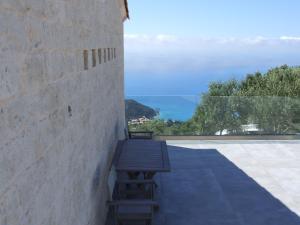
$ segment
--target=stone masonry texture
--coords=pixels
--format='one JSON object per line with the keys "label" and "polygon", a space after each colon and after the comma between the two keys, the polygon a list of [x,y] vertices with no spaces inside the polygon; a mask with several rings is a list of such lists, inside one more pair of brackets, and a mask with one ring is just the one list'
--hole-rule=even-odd
{"label": "stone masonry texture", "polygon": [[[0,225],[103,225],[106,216],[107,178],[112,157],[118,139],[122,139],[124,134],[124,103],[123,26],[122,17],[118,0],[0,0]],[[105,49],[116,51],[115,57],[100,64],[99,57],[93,67],[92,49]],[[88,70],[84,68],[84,51],[88,51]]]}

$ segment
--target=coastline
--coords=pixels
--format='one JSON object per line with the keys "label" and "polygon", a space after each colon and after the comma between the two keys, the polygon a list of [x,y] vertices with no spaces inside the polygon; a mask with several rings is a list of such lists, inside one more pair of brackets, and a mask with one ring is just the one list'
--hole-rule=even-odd
{"label": "coastline", "polygon": [[183,122],[189,120],[193,115],[200,101],[200,96],[126,96],[126,99],[132,99],[146,106],[148,106],[157,111],[158,111],[158,115],[155,118],[157,119],[179,121]]}

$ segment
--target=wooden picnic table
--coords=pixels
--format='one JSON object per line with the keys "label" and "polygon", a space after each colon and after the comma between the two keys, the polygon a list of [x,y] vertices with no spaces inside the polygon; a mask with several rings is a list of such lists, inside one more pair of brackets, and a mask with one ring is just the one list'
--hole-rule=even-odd
{"label": "wooden picnic table", "polygon": [[114,159],[114,163],[116,170],[120,172],[135,173],[143,172],[147,178],[153,177],[156,172],[170,172],[170,164],[169,159],[166,142],[164,141],[144,140],[132,139],[128,139],[130,140],[119,141],[118,145]]}

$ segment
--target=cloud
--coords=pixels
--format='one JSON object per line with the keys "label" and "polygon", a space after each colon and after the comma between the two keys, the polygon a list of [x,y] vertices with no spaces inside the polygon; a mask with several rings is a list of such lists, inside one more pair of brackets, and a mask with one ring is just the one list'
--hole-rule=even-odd
{"label": "cloud", "polygon": [[290,41],[296,41],[296,42],[300,41],[300,37],[295,37],[283,36],[279,38],[281,39],[279,40]]}
{"label": "cloud", "polygon": [[231,68],[244,68],[248,67],[255,68],[268,67],[284,64],[288,64],[293,65],[297,64],[300,57],[300,37],[294,37],[284,36],[276,38],[259,36],[242,38],[232,37],[226,38],[194,37],[181,37],[163,34],[156,35],[134,34],[125,34],[125,59],[127,72],[167,73],[178,72],[178,71],[187,72],[227,70]]}
{"label": "cloud", "polygon": [[138,34],[125,34],[125,40],[130,41],[130,40],[141,41],[147,41],[164,42],[173,42],[177,40],[177,37],[175,36],[162,34],[154,35],[150,36],[152,35]]}
{"label": "cloud", "polygon": [[296,42],[300,41],[300,37],[286,36],[282,36],[278,38],[274,38],[259,36],[254,37],[238,38],[234,37],[218,38],[212,38],[198,37],[194,38],[182,37],[178,37],[173,35],[161,34],[156,35],[136,34],[125,34],[125,41],[128,42],[136,42],[143,43],[148,42],[149,44],[170,43],[176,43],[185,42],[196,41],[201,44],[205,44],[209,43],[214,44],[240,44],[249,45],[265,43],[278,43],[286,41],[292,41]]}

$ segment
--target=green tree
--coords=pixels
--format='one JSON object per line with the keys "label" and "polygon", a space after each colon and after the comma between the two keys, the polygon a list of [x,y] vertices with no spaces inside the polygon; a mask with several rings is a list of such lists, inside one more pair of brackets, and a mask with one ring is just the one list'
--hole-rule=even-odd
{"label": "green tree", "polygon": [[244,109],[241,114],[242,118],[247,118],[248,122],[253,123],[257,123],[261,129],[265,133],[278,134],[293,133],[297,130],[300,112],[299,98],[300,96],[300,69],[291,67],[285,65],[269,70],[264,76],[260,73],[253,74],[248,75],[246,79],[242,81],[240,90],[237,95],[244,97]]}
{"label": "green tree", "polygon": [[238,106],[236,103],[235,99],[230,97],[235,95],[239,90],[239,83],[235,80],[231,80],[227,82],[210,83],[208,94],[203,94],[201,103],[197,109],[195,114],[192,119],[198,126],[198,128],[203,134],[212,135],[219,131],[221,136],[225,129],[232,133],[237,133],[240,128],[240,116],[237,110]]}

